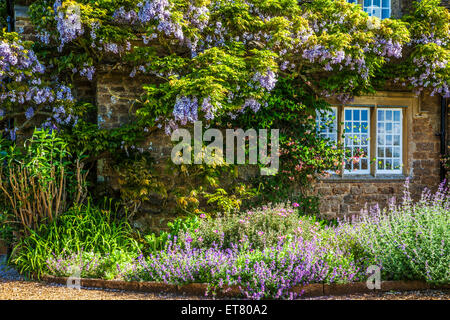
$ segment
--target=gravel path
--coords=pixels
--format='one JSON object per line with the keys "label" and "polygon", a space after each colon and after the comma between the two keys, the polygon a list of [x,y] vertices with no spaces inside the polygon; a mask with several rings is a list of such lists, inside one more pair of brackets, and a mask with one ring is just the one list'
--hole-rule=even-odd
{"label": "gravel path", "polygon": [[368,294],[356,294],[340,296],[326,296],[310,298],[305,298],[305,300],[450,300],[450,290],[425,290],[423,291],[417,291],[395,292],[388,292]]}
{"label": "gravel path", "polygon": [[[27,281],[14,270],[8,267],[4,264],[4,260],[0,255],[0,300],[191,300],[206,299],[206,297],[180,296],[168,294],[160,294],[133,292],[103,289],[83,288],[79,290],[68,288],[63,285],[56,285],[42,283],[34,281]],[[390,292],[370,294],[359,294],[340,296],[328,296],[309,298],[302,298],[308,300],[450,300],[450,290],[441,291],[439,290],[428,290],[424,291],[396,292]]]}
{"label": "gravel path", "polygon": [[4,256],[0,256],[0,300],[188,300],[204,299],[204,297],[181,296],[166,294],[157,294],[112,290],[104,289],[82,288],[79,290],[68,288],[64,285],[48,284],[35,281],[28,281],[14,270],[6,265]]}
{"label": "gravel path", "polygon": [[197,300],[202,298],[200,297],[187,297],[171,295],[162,295],[156,294],[119,291],[83,288],[79,290],[68,288],[62,285],[50,285],[37,282],[21,281],[12,281],[2,282],[0,279],[0,300]]}

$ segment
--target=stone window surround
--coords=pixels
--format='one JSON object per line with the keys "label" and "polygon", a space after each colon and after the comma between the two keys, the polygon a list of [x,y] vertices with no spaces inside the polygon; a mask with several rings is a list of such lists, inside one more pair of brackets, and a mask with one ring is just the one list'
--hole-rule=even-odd
{"label": "stone window surround", "polygon": [[341,174],[332,173],[330,177],[320,179],[324,181],[348,182],[367,181],[375,182],[378,181],[385,182],[390,181],[394,182],[399,181],[404,181],[406,177],[410,176],[412,161],[412,152],[410,146],[412,142],[412,127],[413,115],[420,113],[420,100],[418,96],[410,92],[394,92],[380,91],[373,95],[355,97],[351,103],[344,104],[338,103],[333,100],[327,101],[334,107],[338,107],[338,131],[339,141],[341,141],[345,126],[341,119],[344,119],[344,111],[345,107],[366,107],[370,108],[370,149],[376,150],[377,132],[376,120],[377,108],[385,108],[389,107],[396,108],[401,108],[403,121],[402,124],[402,173],[376,173],[376,161],[370,161],[370,174],[345,174],[343,168],[341,168]]}

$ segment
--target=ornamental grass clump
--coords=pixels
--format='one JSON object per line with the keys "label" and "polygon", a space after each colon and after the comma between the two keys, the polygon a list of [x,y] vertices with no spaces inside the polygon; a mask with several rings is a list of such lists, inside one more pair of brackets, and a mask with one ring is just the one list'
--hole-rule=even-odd
{"label": "ornamental grass clump", "polygon": [[398,205],[392,200],[389,207],[382,211],[377,207],[373,208],[369,215],[363,215],[359,218],[355,229],[360,246],[364,248],[373,263],[381,266],[383,280],[423,280],[437,284],[450,282],[450,199],[449,190],[444,181],[433,195],[429,190],[425,189],[419,202],[412,202],[409,190],[409,181],[406,181],[403,201]]}
{"label": "ornamental grass clump", "polygon": [[293,206],[289,204],[282,204],[270,205],[240,213],[230,213],[218,216],[212,219],[204,218],[200,219],[198,226],[194,229],[180,232],[178,236],[180,243],[190,243],[191,247],[203,248],[207,248],[215,244],[222,248],[230,248],[236,244],[251,243],[253,248],[262,250],[265,248],[276,246],[279,242],[286,242],[296,236],[301,236],[309,239],[320,230],[319,224],[313,218],[306,216],[299,216],[298,212]]}
{"label": "ornamental grass clump", "polygon": [[[99,277],[111,278],[117,274],[115,263],[110,263],[104,260],[121,262],[126,259],[122,256],[130,256],[127,262],[131,261],[131,257],[137,256],[140,252],[138,244],[133,237],[133,230],[124,217],[119,217],[117,211],[112,209],[110,203],[106,203],[100,207],[94,206],[90,201],[85,205],[74,206],[51,223],[41,225],[38,230],[32,231],[31,235],[21,240],[19,244],[15,247],[10,261],[15,265],[19,272],[38,277],[45,273],[67,275],[68,266],[81,266],[74,261],[83,261],[82,266],[91,260],[90,255],[97,255],[97,260],[101,260],[98,265],[107,271],[96,271]],[[108,267],[108,263],[113,266]]]}

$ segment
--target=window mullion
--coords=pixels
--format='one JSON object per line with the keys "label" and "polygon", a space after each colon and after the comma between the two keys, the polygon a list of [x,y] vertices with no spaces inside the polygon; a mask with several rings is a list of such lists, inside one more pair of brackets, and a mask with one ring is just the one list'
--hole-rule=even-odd
{"label": "window mullion", "polygon": [[377,119],[377,105],[376,105],[370,110],[372,111],[370,115],[370,143],[369,141],[370,149],[368,150],[371,150],[370,155],[375,161],[370,161],[370,172],[372,176],[376,176],[377,154],[377,138],[378,140],[377,133],[378,128]]}
{"label": "window mullion", "polygon": [[[344,113],[344,106],[337,106],[338,110],[337,114],[338,118],[338,140],[341,146],[344,146],[344,143],[343,138],[345,125],[343,125],[344,120],[345,122]],[[345,161],[345,156],[343,161],[341,161],[340,168],[340,174],[338,174],[342,177],[344,173],[345,167],[344,163]]]}

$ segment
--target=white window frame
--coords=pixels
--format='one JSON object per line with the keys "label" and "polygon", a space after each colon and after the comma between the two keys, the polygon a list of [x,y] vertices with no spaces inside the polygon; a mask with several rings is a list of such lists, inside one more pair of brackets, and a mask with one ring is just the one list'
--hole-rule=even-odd
{"label": "white window frame", "polygon": [[[376,143],[376,155],[375,174],[403,174],[403,141],[404,137],[403,130],[403,110],[400,108],[387,107],[389,108],[377,108],[376,113],[376,131],[377,129],[376,138],[377,136]],[[400,143],[398,147],[400,148],[400,159],[399,157],[400,168],[387,170],[385,169],[378,169],[378,150],[379,146],[378,139],[379,134],[378,129],[378,125],[379,121],[378,116],[378,110],[386,111],[390,110],[391,111],[399,111],[400,115],[400,121],[399,119],[400,127]],[[385,131],[384,135],[386,136],[387,134]],[[386,145],[381,146],[386,148]],[[393,143],[392,145],[393,149],[394,147]],[[391,159],[395,159],[392,156]],[[386,159],[386,157],[383,158]]]}
{"label": "white window frame", "polygon": [[[349,170],[344,167],[346,167],[344,164],[343,173],[345,175],[363,175],[370,174],[371,169],[370,160],[371,148],[370,144],[371,134],[371,107],[343,107],[343,117],[342,121],[344,125],[345,130],[347,123],[345,116],[346,110],[352,110],[352,118],[351,122],[353,127],[353,110],[365,110],[368,112],[367,125],[368,123],[367,132],[368,139],[367,142],[367,151],[368,149],[367,156],[363,158],[367,160],[367,169]],[[344,149],[346,149],[346,140],[347,134],[344,130]],[[363,121],[360,118],[359,122]],[[352,166],[353,168],[353,163]]]}

